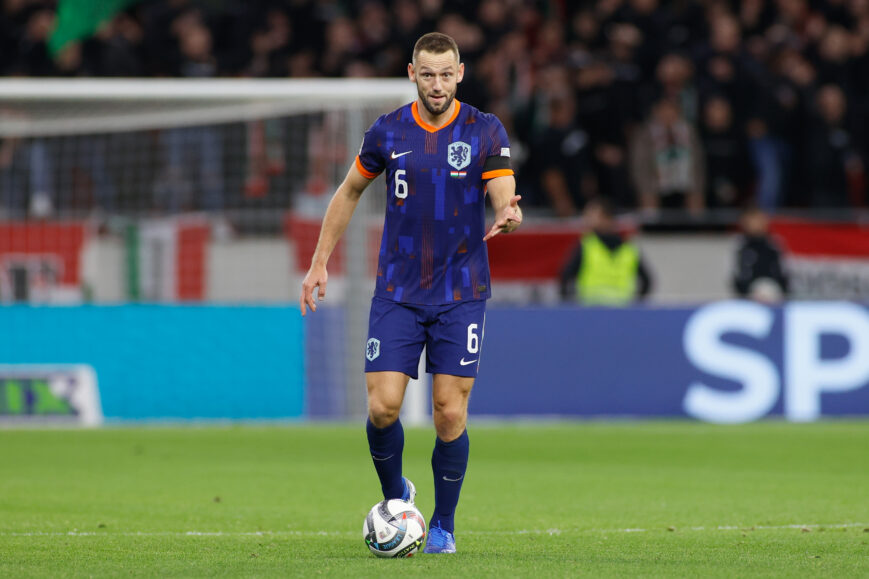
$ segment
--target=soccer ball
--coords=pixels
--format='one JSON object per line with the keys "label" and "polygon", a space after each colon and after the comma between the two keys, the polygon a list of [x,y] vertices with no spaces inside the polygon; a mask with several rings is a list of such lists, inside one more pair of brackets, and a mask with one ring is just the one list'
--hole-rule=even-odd
{"label": "soccer ball", "polygon": [[390,499],[381,502],[373,506],[366,518],[363,525],[363,537],[371,552],[377,557],[388,558],[410,557],[419,551],[424,542],[426,534],[426,522],[414,505],[399,499]]}

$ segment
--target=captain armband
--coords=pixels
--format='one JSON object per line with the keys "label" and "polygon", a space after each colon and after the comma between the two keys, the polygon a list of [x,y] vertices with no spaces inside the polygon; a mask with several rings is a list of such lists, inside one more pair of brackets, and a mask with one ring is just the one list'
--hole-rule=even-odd
{"label": "captain armband", "polygon": [[503,176],[510,176],[514,174],[513,170],[512,170],[509,156],[489,156],[485,161],[482,174],[482,179],[490,179]]}

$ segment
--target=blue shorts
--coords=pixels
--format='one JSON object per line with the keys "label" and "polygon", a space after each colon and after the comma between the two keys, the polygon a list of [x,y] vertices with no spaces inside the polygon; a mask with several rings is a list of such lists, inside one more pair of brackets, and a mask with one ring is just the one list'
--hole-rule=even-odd
{"label": "blue shorts", "polygon": [[446,374],[465,377],[477,377],[484,330],[486,300],[461,301],[455,304],[432,306],[399,303],[374,296],[370,312],[368,340],[366,346],[366,372],[395,371],[405,373],[414,379],[418,378],[418,367],[422,348],[426,346],[426,372],[433,374]]}

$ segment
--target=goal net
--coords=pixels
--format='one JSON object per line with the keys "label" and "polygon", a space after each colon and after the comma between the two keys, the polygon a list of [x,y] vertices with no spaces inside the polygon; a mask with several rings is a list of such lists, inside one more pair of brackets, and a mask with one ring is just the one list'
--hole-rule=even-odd
{"label": "goal net", "polygon": [[[296,304],[329,198],[348,170],[359,147],[365,130],[380,115],[416,98],[414,85],[402,79],[266,80],[165,80],[1,79],[0,84],[0,303],[122,303]],[[355,417],[364,413],[363,352],[383,207],[382,182],[375,182],[364,197],[331,263],[327,305],[305,321],[306,411],[310,416]]]}

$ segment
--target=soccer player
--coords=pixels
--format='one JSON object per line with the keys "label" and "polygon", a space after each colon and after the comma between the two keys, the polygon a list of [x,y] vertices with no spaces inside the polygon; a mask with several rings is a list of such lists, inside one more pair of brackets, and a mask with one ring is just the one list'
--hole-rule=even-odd
{"label": "soccer player", "polygon": [[[505,130],[499,120],[455,99],[457,87],[465,72],[456,43],[450,36],[431,32],[418,39],[408,69],[409,79],[417,85],[417,100],[379,118],[366,133],[358,156],[328,205],[310,269],[303,282],[300,300],[301,312],[316,311],[315,287],[320,301],[326,296],[327,262],[367,185],[385,170],[387,207],[365,353],[368,402],[367,436],[372,457],[385,499],[400,498],[413,502],[416,488],[402,474],[403,431],[399,415],[409,377],[416,378],[420,354],[426,346],[427,371],[433,375],[433,418],[437,436],[432,457],[436,506],[431,520],[425,553],[455,553],[454,516],[468,461],[467,404],[481,358],[486,300],[491,293],[486,241],[516,229],[523,220],[510,161],[510,149]],[[484,200],[487,192],[495,211],[495,224],[486,232]]]}

